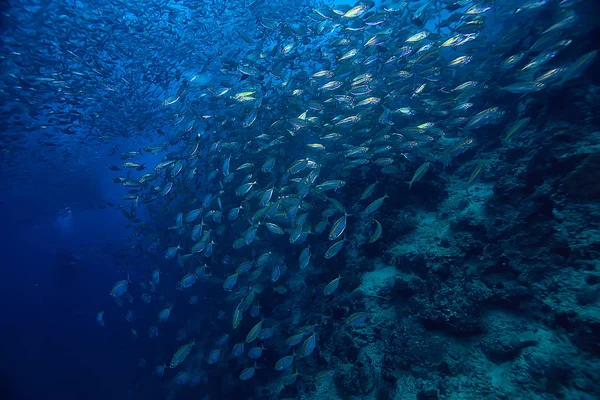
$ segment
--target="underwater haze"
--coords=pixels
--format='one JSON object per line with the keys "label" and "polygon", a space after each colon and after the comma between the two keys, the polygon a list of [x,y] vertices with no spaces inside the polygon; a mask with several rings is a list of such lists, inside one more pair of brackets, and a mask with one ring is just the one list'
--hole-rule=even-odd
{"label": "underwater haze", "polygon": [[593,0],[423,0],[419,1],[215,0],[60,0],[13,0],[0,5],[0,222],[2,227],[0,297],[3,312],[0,333],[0,400],[302,399],[331,400],[600,399],[600,172],[600,4]]}

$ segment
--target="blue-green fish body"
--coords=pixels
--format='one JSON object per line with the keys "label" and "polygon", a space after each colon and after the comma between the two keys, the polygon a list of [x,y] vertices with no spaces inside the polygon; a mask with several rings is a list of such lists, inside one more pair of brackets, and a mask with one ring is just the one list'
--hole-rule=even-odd
{"label": "blue-green fish body", "polygon": [[315,226],[315,232],[316,234],[320,234],[324,232],[327,227],[328,223],[328,221],[329,220],[325,219],[321,221]]}
{"label": "blue-green fish body", "polygon": [[165,259],[171,259],[177,254],[178,250],[179,250],[183,249],[179,246],[175,246],[177,247],[171,247],[166,250],[165,255]]}
{"label": "blue-green fish body", "polygon": [[185,371],[181,371],[175,376],[174,381],[176,384],[181,385],[188,383],[190,380],[190,376],[189,372]]}
{"label": "blue-green fish body", "polygon": [[135,319],[135,315],[133,310],[128,310],[126,314],[125,319],[127,322],[132,323]]}
{"label": "blue-green fish body", "polygon": [[308,266],[311,257],[310,246],[308,246],[302,250],[299,256],[299,267],[300,269],[304,269]]}
{"label": "blue-green fish body", "polygon": [[240,274],[248,272],[252,269],[253,265],[253,262],[248,260],[243,262],[237,267],[236,272]]}
{"label": "blue-green fish body", "polygon": [[256,368],[256,363],[254,366],[246,368],[240,373],[239,378],[242,381],[251,379],[254,376]]}
{"label": "blue-green fish body", "polygon": [[251,317],[257,317],[260,313],[260,306],[257,300],[257,304],[253,305],[249,313]]}
{"label": "blue-green fish body", "polygon": [[157,327],[155,326],[151,326],[149,329],[148,334],[150,338],[151,338],[155,337],[159,335],[159,331]]}
{"label": "blue-green fish body", "polygon": [[544,83],[537,81],[533,81],[531,82],[520,82],[503,87],[502,89],[507,91],[511,93],[521,94],[526,93],[536,92],[542,90],[546,86]]}
{"label": "blue-green fish body", "polygon": [[346,320],[346,325],[351,326],[356,326],[361,324],[365,322],[368,317],[368,313],[364,312],[356,312],[348,317]]}
{"label": "blue-green fish body", "polygon": [[255,340],[258,336],[258,335],[262,328],[263,322],[262,320],[254,326],[247,335],[245,339],[245,343],[250,343]]}
{"label": "blue-green fish body", "polygon": [[375,200],[366,207],[362,214],[363,216],[367,216],[378,210],[382,205],[385,199],[389,197],[390,196],[385,195],[384,196]]}
{"label": "blue-green fish body", "polygon": [[297,370],[295,371],[297,372],[285,375],[282,380],[284,385],[284,386],[288,386],[294,384],[296,381],[299,374]]}
{"label": "blue-green fish body", "polygon": [[276,161],[275,158],[271,157],[269,158],[268,158],[262,166],[261,169],[263,172],[267,173],[271,172],[274,166]]}
{"label": "blue-green fish body", "polygon": [[330,180],[316,186],[315,188],[317,192],[322,192],[330,190],[336,190],[344,186],[345,186],[346,182],[342,180]]}
{"label": "blue-green fish body", "polygon": [[210,352],[208,358],[207,356],[207,360],[208,364],[214,364],[219,361],[220,357],[220,351],[219,349],[215,349]]}
{"label": "blue-green fish body", "polygon": [[300,349],[300,357],[303,358],[308,356],[311,355],[314,350],[316,346],[316,334],[313,333],[313,334],[304,341]]}
{"label": "blue-green fish body", "polygon": [[342,235],[346,228],[347,220],[347,216],[346,214],[336,220],[333,224],[329,234],[329,240],[336,240]]}
{"label": "blue-green fish body", "polygon": [[164,372],[166,365],[164,364],[160,365],[158,365],[155,367],[154,374],[159,377],[162,377],[164,374]]}
{"label": "blue-green fish body", "polygon": [[96,320],[99,325],[103,327],[105,325],[105,321],[103,320],[103,316],[104,312],[102,311],[97,314]]}
{"label": "blue-green fish body", "polygon": [[230,221],[234,221],[237,219],[242,208],[242,206],[238,207],[236,207],[231,209],[228,213],[228,220]]}
{"label": "blue-green fish body", "polygon": [[228,277],[225,281],[223,285],[223,287],[225,291],[232,291],[235,286],[236,286],[239,274],[236,272]]}
{"label": "blue-green fish body", "polygon": [[343,239],[331,245],[328,249],[325,254],[325,259],[329,259],[337,255],[344,245],[345,239]]}
{"label": "blue-green fish body", "polygon": [[308,164],[308,157],[307,159],[303,159],[295,161],[288,169],[287,172],[289,175],[293,175],[298,173],[302,171],[307,168]]}
{"label": "blue-green fish body", "polygon": [[191,287],[196,281],[197,277],[195,273],[188,273],[181,279],[178,285],[178,289],[180,290]]}
{"label": "blue-green fish body", "polygon": [[420,180],[425,174],[428,170],[431,164],[430,162],[426,162],[420,166],[414,174],[410,182],[409,183],[409,191],[411,188],[413,183],[414,183]]}
{"label": "blue-green fish body", "polygon": [[277,266],[272,270],[271,277],[271,281],[273,282],[277,282],[279,279],[281,275],[281,271],[279,266]]}
{"label": "blue-green fish body", "polygon": [[173,182],[168,182],[161,190],[160,192],[161,196],[165,196],[171,192],[173,186]]}
{"label": "blue-green fish body", "polygon": [[302,340],[304,336],[303,332],[289,337],[286,341],[286,345],[289,346],[294,346],[300,343]]}
{"label": "blue-green fish body", "polygon": [[377,241],[382,235],[382,227],[378,220],[373,220],[376,225],[375,231],[373,233],[370,237],[369,239],[369,243],[373,243]]}
{"label": "blue-green fish body", "polygon": [[224,160],[222,167],[222,172],[224,176],[225,176],[229,175],[230,171],[230,169],[231,155]]}
{"label": "blue-green fish body", "polygon": [[270,256],[272,253],[269,251],[260,255],[257,259],[257,266],[261,267],[267,264]]}
{"label": "blue-green fish body", "polygon": [[504,113],[497,107],[491,107],[487,109],[480,112],[470,119],[468,123],[465,126],[466,129],[475,129],[487,124],[497,121]]}
{"label": "blue-green fish body", "polygon": [[190,353],[195,343],[193,339],[190,343],[181,346],[174,354],[171,360],[170,364],[170,368],[174,368],[176,367],[183,362]]}
{"label": "blue-green fish body", "polygon": [[250,349],[249,348],[248,354],[249,358],[255,360],[261,357],[264,348],[261,344],[261,347],[254,347]]}
{"label": "blue-green fish body", "polygon": [[330,295],[338,288],[340,279],[341,277],[339,276],[330,282],[329,282],[324,289],[324,295]]}
{"label": "blue-green fish body", "polygon": [[194,272],[197,278],[201,280],[205,279],[207,277],[206,272],[207,265],[205,264],[201,266],[199,266],[197,267]]}
{"label": "blue-green fish body", "polygon": [[594,50],[585,54],[579,58],[572,64],[568,68],[564,74],[561,80],[563,83],[571,79],[575,78],[579,76],[591,65],[592,65],[599,52],[598,50]]}
{"label": "blue-green fish body", "polygon": [[277,362],[275,365],[275,370],[278,371],[282,371],[288,368],[292,365],[295,355],[296,354],[294,354],[287,356],[283,357],[279,360]]}
{"label": "blue-green fish body", "polygon": [[375,182],[367,187],[363,192],[360,197],[360,199],[361,201],[366,199],[370,197],[373,194],[377,184],[377,182]]}
{"label": "blue-green fish body", "polygon": [[263,206],[267,206],[269,203],[272,197],[274,190],[275,189],[271,188],[264,191],[260,198],[260,204]]}
{"label": "blue-green fish body", "polygon": [[244,343],[236,343],[233,348],[232,351],[232,356],[236,357],[236,358],[241,356],[244,352]]}
{"label": "blue-green fish body", "polygon": [[472,184],[476,177],[480,174],[485,164],[484,160],[477,165],[471,174],[467,183],[467,187],[468,187]]}
{"label": "blue-green fish body", "polygon": [[316,374],[315,377],[315,381],[319,381],[323,382],[330,379],[335,375],[335,371],[333,370],[325,370],[327,371],[322,371]]}
{"label": "blue-green fish body", "polygon": [[273,233],[278,235],[282,235],[284,234],[284,230],[278,225],[274,223],[266,222],[265,225],[269,231]]}
{"label": "blue-green fish body", "polygon": [[159,323],[163,323],[167,321],[170,315],[171,308],[167,308],[162,310],[158,313],[158,319]]}
{"label": "blue-green fish body", "polygon": [[191,237],[193,241],[197,241],[201,236],[203,232],[204,221],[199,224],[195,225],[193,229],[192,230]]}
{"label": "blue-green fish body", "polygon": [[190,223],[196,220],[199,215],[202,211],[201,207],[197,209],[195,209],[187,213],[185,220],[186,223]]}
{"label": "blue-green fish body", "polygon": [[512,125],[509,129],[507,134],[504,140],[508,140],[513,135],[522,131],[526,128],[529,123],[531,119],[530,117],[526,117],[519,120]]}
{"label": "blue-green fish body", "polygon": [[274,329],[269,327],[270,328],[265,328],[261,329],[257,336],[257,339],[262,340],[264,340],[272,338],[274,334]]}
{"label": "blue-green fish body", "polygon": [[130,283],[129,276],[128,274],[128,278],[125,280],[118,281],[113,287],[110,292],[110,296],[114,298],[118,298],[128,291],[128,284]]}
{"label": "blue-green fish body", "polygon": [[151,275],[151,281],[156,285],[158,285],[160,281],[160,271],[157,269],[153,271]]}
{"label": "blue-green fish body", "polygon": [[256,183],[257,182],[251,182],[240,185],[235,192],[237,196],[243,196],[247,194],[250,190]]}
{"label": "blue-green fish body", "polygon": [[247,245],[249,245],[254,239],[256,235],[257,228],[253,226],[249,228],[248,228],[244,234],[244,240]]}
{"label": "blue-green fish body", "polygon": [[232,329],[234,329],[234,330],[238,327],[242,320],[243,316],[243,311],[240,306],[241,305],[238,305],[235,310],[233,314],[232,323]]}

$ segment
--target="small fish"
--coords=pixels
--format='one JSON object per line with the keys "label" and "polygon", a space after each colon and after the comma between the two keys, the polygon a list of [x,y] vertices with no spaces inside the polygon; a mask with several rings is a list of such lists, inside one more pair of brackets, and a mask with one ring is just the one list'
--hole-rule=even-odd
{"label": "small fish", "polygon": [[236,286],[239,274],[237,272],[227,277],[223,285],[223,289],[226,291],[232,291],[235,286]]}
{"label": "small fish", "polygon": [[269,231],[273,233],[278,235],[282,235],[284,234],[284,230],[278,225],[273,223],[267,222],[266,221],[265,225]]}
{"label": "small fish", "polygon": [[102,311],[98,313],[96,319],[97,323],[102,327],[106,326],[105,325],[105,321],[103,320],[103,316],[104,312]]}
{"label": "small fish", "polygon": [[185,384],[189,382],[191,377],[189,372],[185,371],[179,371],[174,378],[174,382],[179,385],[181,385]]}
{"label": "small fish", "polygon": [[273,282],[277,282],[279,279],[281,275],[281,271],[279,266],[274,267],[271,274],[271,281]]}
{"label": "small fish", "polygon": [[347,12],[342,15],[342,18],[355,18],[360,16],[366,12],[370,7],[369,5],[364,4],[360,4],[347,11]]}
{"label": "small fish", "polygon": [[234,330],[238,327],[242,320],[243,316],[243,312],[239,305],[238,305],[235,310],[233,314],[232,325],[232,329],[234,329]]}
{"label": "small fish", "polygon": [[325,381],[332,378],[335,374],[335,371],[333,370],[325,370],[327,371],[322,371],[316,374],[314,378],[315,378],[315,381]]}
{"label": "small fish", "polygon": [[171,360],[169,368],[174,368],[176,367],[184,361],[190,353],[192,349],[195,344],[194,340],[193,340],[187,344],[183,345],[180,347],[178,349],[174,354]]}
{"label": "small fish", "polygon": [[265,328],[261,329],[257,336],[257,339],[262,340],[264,340],[272,338],[274,334],[274,329],[272,328]]}
{"label": "small fish", "polygon": [[155,367],[154,374],[159,377],[162,377],[164,374],[164,372],[166,365],[164,364],[160,365],[158,365]]}
{"label": "small fish", "polygon": [[208,365],[209,364],[214,364],[219,361],[220,357],[220,351],[219,349],[215,349],[210,352],[207,358]]}
{"label": "small fish", "polygon": [[363,192],[360,197],[360,199],[361,201],[366,199],[370,197],[373,193],[376,187],[377,183],[378,182],[375,182],[367,187]]}
{"label": "small fish", "polygon": [[300,357],[303,358],[308,356],[311,355],[314,350],[316,346],[316,334],[313,333],[313,334],[304,341],[300,349]]}
{"label": "small fish", "polygon": [[346,214],[336,220],[333,224],[329,234],[329,240],[335,240],[339,238],[343,233],[346,228],[347,220],[347,216]]}
{"label": "small fish", "polygon": [[467,188],[470,187],[475,178],[479,175],[485,165],[485,164],[484,160],[477,165],[471,174],[467,183]]}
{"label": "small fish", "polygon": [[365,210],[363,211],[361,215],[363,216],[367,216],[373,213],[379,209],[382,205],[385,199],[389,197],[387,194],[382,197],[375,200],[367,206]]}
{"label": "small fish", "polygon": [[430,35],[430,32],[426,31],[422,31],[409,37],[406,41],[408,43],[413,43],[418,42],[426,38]]}
{"label": "small fish", "polygon": [[124,294],[128,289],[128,285],[130,282],[129,277],[129,273],[126,280],[124,280],[118,281],[113,287],[110,292],[110,296],[114,298],[118,298]]}
{"label": "small fish", "polygon": [[247,335],[245,339],[245,343],[250,343],[255,340],[258,336],[259,333],[262,329],[263,322],[262,320],[256,324],[250,331]]}
{"label": "small fish", "polygon": [[428,170],[431,164],[430,162],[426,162],[420,166],[415,172],[410,182],[409,183],[409,191],[411,188],[413,183],[414,183],[420,180],[425,174]]}
{"label": "small fish", "polygon": [[296,372],[285,375],[282,379],[282,381],[284,386],[288,386],[294,384],[296,381],[299,374],[297,369],[296,368]]}
{"label": "small fish", "polygon": [[311,255],[310,250],[310,245],[302,250],[299,256],[299,268],[301,269],[305,269],[308,265],[309,264]]}
{"label": "small fish", "polygon": [[295,355],[296,354],[294,354],[280,358],[275,365],[275,369],[276,371],[280,371],[284,370],[288,368],[292,365]]}
{"label": "small fish", "polygon": [[461,56],[451,61],[451,62],[447,65],[451,67],[454,66],[463,66],[471,62],[473,58],[472,56]]}
{"label": "small fish", "polygon": [[535,92],[542,90],[546,86],[544,83],[537,81],[531,82],[521,82],[509,85],[502,88],[502,89],[507,91],[511,93],[515,93],[519,94]]}
{"label": "small fish", "polygon": [[369,239],[369,243],[373,243],[377,241],[382,235],[382,227],[380,223],[376,220],[374,219],[373,221],[376,225],[375,231],[373,233],[370,237]]}
{"label": "small fish", "polygon": [[526,117],[526,118],[521,119],[516,122],[509,129],[507,134],[504,140],[507,140],[512,136],[517,133],[521,132],[526,128],[529,123],[531,119],[530,117]]}
{"label": "small fish", "polygon": [[351,326],[356,326],[365,322],[368,317],[368,313],[364,312],[356,312],[348,317],[346,320],[346,325]]}
{"label": "small fish", "polygon": [[303,332],[289,337],[286,341],[286,345],[292,347],[290,346],[294,346],[300,343],[302,340],[304,336]]}
{"label": "small fish", "polygon": [[254,347],[248,350],[248,357],[254,360],[260,358],[264,349],[264,348],[261,344],[261,347]]}
{"label": "small fish", "polygon": [[240,373],[239,378],[241,380],[247,380],[253,377],[255,373],[256,368],[256,362],[253,367],[250,367],[246,368]]}
{"label": "small fish", "polygon": [[572,64],[568,68],[564,74],[561,80],[562,83],[582,75],[587,68],[592,65],[599,51],[595,50],[585,54],[579,58]]}
{"label": "small fish", "polygon": [[188,273],[179,281],[178,285],[178,289],[180,290],[191,287],[196,281],[197,277],[195,273]]}
{"label": "small fish", "polygon": [[334,291],[338,288],[339,282],[341,277],[339,276],[330,282],[329,282],[324,289],[324,295],[328,296],[329,295],[333,294]]}
{"label": "small fish", "polygon": [[344,245],[345,239],[342,239],[335,243],[330,246],[326,252],[324,257],[325,259],[329,259],[337,255]]}
{"label": "small fish", "polygon": [[240,185],[236,190],[236,192],[235,192],[237,196],[243,196],[247,194],[257,182],[255,181],[256,182],[252,182]]}
{"label": "small fish", "polygon": [[170,315],[171,309],[172,308],[168,308],[161,310],[158,314],[158,319],[159,323],[163,323],[167,321]]}

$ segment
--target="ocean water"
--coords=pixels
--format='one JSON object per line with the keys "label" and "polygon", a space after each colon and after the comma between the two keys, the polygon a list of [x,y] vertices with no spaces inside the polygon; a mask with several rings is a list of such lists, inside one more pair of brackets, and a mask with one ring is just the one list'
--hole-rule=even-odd
{"label": "ocean water", "polygon": [[600,140],[598,43],[600,8],[594,0],[333,2],[329,1],[151,1],[150,2],[8,1],[0,7],[0,183],[1,264],[0,399],[598,399],[600,372],[600,206]]}

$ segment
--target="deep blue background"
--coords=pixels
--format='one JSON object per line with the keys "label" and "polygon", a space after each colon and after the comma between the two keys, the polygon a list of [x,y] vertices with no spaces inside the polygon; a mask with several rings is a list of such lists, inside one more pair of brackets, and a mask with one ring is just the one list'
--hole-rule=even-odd
{"label": "deep blue background", "polygon": [[[124,219],[117,209],[108,207],[101,210],[102,201],[118,195],[110,185],[110,177],[99,168],[103,159],[98,159],[96,167],[94,162],[86,162],[78,167],[71,165],[73,171],[65,181],[63,172],[42,171],[21,182],[9,183],[5,180],[0,219],[3,233],[0,248],[3,257],[0,284],[0,303],[3,307],[0,335],[1,351],[1,388],[5,398],[39,399],[48,397],[68,399],[83,398],[91,399],[126,398],[128,390],[135,381],[138,356],[129,350],[128,329],[123,329],[122,322],[111,321],[103,329],[95,322],[96,313],[112,304],[108,294],[114,282],[121,278],[122,265],[117,265],[111,251],[127,236]],[[82,260],[72,268],[56,255],[71,252]],[[61,219],[62,208],[71,204],[71,216]]]}

